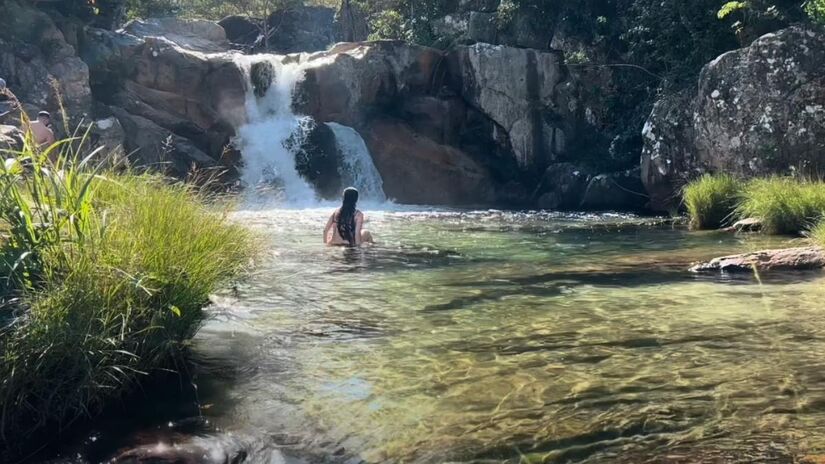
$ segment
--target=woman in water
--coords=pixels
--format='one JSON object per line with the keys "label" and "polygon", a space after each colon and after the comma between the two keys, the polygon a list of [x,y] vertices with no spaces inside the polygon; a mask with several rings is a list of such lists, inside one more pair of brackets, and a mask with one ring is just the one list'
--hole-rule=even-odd
{"label": "woman in water", "polygon": [[356,208],[359,195],[358,191],[351,187],[344,190],[342,206],[331,215],[324,229],[324,244],[332,246],[359,246],[365,243],[369,244],[373,243],[373,238],[370,232],[363,229],[364,217],[363,213]]}

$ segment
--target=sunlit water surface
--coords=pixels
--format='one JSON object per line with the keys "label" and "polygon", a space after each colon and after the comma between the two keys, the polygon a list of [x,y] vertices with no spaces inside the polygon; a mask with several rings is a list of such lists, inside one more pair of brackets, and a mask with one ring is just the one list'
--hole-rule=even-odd
{"label": "sunlit water surface", "polygon": [[265,251],[251,276],[232,290],[217,296],[212,318],[197,336],[193,348],[201,411],[215,433],[251,434],[273,448],[307,462],[669,462],[795,462],[800,456],[825,452],[825,281],[818,273],[737,278],[693,276],[685,270],[691,262],[724,254],[787,244],[787,240],[688,232],[683,228],[631,217],[487,212],[414,211],[368,212],[369,226],[379,238],[379,246],[361,250],[326,248],[319,243],[329,209],[265,210],[239,212],[235,217],[260,233]]}

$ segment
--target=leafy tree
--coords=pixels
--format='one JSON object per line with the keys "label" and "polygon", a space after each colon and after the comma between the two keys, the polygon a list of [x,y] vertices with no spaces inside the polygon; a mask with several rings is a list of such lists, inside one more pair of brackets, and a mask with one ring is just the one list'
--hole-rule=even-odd
{"label": "leafy tree", "polygon": [[821,24],[825,24],[825,0],[808,0],[804,5],[804,10],[811,20],[817,23]]}

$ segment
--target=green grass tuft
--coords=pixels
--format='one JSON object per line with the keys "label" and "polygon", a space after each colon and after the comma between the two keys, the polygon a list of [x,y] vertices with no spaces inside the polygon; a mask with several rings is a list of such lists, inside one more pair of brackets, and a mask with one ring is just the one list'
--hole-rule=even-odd
{"label": "green grass tuft", "polygon": [[784,177],[774,177],[762,179],[755,179],[747,183],[742,199],[737,208],[738,217],[746,217],[759,218],[762,224],[763,231],[770,234],[800,234],[815,224],[819,222],[825,212],[825,183],[818,181],[801,181],[796,179]]}
{"label": "green grass tuft", "polygon": [[174,366],[184,342],[199,329],[210,293],[242,272],[254,254],[254,241],[248,230],[229,221],[220,202],[195,188],[154,175],[110,172],[91,165],[94,156],[83,158],[76,154],[77,141],[65,141],[43,152],[34,148],[30,138],[22,152],[0,155],[0,243],[0,406],[0,450],[27,437],[47,441],[35,433],[47,426],[65,426],[80,417],[98,412],[106,402],[130,391],[146,373]]}
{"label": "green grass tuft", "polygon": [[742,182],[727,174],[706,174],[683,187],[683,201],[687,209],[690,220],[690,228],[695,229],[714,229],[727,225],[731,222],[742,187]]}

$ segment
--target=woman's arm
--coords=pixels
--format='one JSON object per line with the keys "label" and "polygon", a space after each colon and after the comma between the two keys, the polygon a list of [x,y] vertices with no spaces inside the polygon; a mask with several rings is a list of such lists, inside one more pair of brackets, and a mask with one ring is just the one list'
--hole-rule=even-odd
{"label": "woman's arm", "polygon": [[329,244],[330,240],[329,234],[331,230],[334,223],[334,212],[329,218],[327,223],[324,229],[323,236],[323,240],[324,244]]}
{"label": "woman's arm", "polygon": [[362,212],[358,211],[355,216],[355,242],[359,247],[362,243],[362,238],[361,234],[363,226],[364,220],[364,216]]}

